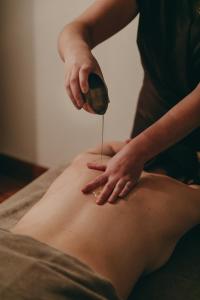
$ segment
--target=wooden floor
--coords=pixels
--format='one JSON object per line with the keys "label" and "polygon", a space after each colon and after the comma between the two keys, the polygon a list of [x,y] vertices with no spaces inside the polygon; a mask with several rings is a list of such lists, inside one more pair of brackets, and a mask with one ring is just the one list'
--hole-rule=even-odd
{"label": "wooden floor", "polygon": [[43,173],[47,171],[47,168],[46,168],[14,158],[7,155],[3,154],[0,153],[0,203],[1,203],[31,182],[39,176],[43,174]]}
{"label": "wooden floor", "polygon": [[29,183],[27,180],[16,179],[11,177],[6,176],[2,174],[0,174],[0,203],[4,202],[5,200],[14,194]]}

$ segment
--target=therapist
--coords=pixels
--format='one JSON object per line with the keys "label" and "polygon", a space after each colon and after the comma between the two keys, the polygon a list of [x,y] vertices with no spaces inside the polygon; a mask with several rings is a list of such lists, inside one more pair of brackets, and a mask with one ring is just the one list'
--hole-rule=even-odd
{"label": "therapist", "polygon": [[81,93],[88,93],[88,77],[91,72],[95,72],[103,78],[102,72],[99,65],[91,51],[94,47],[116,33],[132,21],[139,12],[138,44],[145,76],[139,98],[135,121],[130,142],[125,146],[109,161],[107,165],[94,163],[87,166],[103,172],[97,178],[83,187],[83,193],[89,193],[100,186],[104,186],[99,196],[99,203],[114,202],[120,197],[125,197],[137,183],[143,169],[154,165],[156,161],[178,166],[176,172],[182,172],[185,182],[198,182],[198,169],[197,152],[200,148],[200,18],[200,0],[96,0],[85,12],[71,23],[65,26],[59,37],[59,53],[65,64],[66,70],[65,82],[67,93],[77,109],[81,109],[84,105]]}

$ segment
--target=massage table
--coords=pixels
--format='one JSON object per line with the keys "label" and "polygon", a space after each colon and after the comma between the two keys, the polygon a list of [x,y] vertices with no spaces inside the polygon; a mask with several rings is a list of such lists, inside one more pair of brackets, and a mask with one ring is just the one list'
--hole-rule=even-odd
{"label": "massage table", "polygon": [[[159,270],[145,277],[140,279],[130,296],[128,300],[200,300],[200,226],[196,226],[181,239],[176,248],[169,262]],[[55,169],[51,169],[1,204],[0,207],[0,228],[9,229],[16,224],[21,217],[38,201],[39,201],[53,181],[58,177],[67,166],[61,166]]]}

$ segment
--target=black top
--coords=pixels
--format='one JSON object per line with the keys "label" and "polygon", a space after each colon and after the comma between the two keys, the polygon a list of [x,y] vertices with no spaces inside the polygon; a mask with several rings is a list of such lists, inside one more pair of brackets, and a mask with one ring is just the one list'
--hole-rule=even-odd
{"label": "black top", "polygon": [[200,0],[138,0],[140,15],[138,34],[138,44],[143,65],[145,69],[157,90],[161,98],[167,101],[172,106],[193,90],[200,81]]}
{"label": "black top", "polygon": [[[133,128],[131,136],[133,138],[155,122],[160,118],[171,108],[175,105],[193,90],[200,81],[200,0],[138,0],[140,15],[138,34],[138,44],[145,73],[143,85],[139,96],[136,114]],[[191,179],[195,182],[200,183],[200,178],[198,175],[198,163],[196,151],[200,151],[200,126],[181,141],[164,151],[153,160],[146,164],[146,169],[150,170],[159,164],[162,167],[169,167],[168,174],[176,178],[183,177],[187,181]]]}

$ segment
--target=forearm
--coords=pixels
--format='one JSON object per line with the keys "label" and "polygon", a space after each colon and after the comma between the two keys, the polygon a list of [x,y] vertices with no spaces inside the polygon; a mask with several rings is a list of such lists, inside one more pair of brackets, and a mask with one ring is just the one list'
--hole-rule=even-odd
{"label": "forearm", "polygon": [[59,37],[58,43],[58,47],[61,58],[65,60],[68,55],[77,49],[81,47],[85,47],[89,50],[93,49],[95,46],[104,41],[116,33],[123,28],[134,19],[138,12],[137,4],[137,0],[96,0],[90,7],[73,22],[65,26]]}
{"label": "forearm", "polygon": [[58,43],[58,49],[61,59],[64,61],[71,56],[72,53],[74,53],[81,48],[83,48],[89,51],[91,50],[92,46],[92,38],[90,32],[90,30],[88,26],[82,22],[76,21],[66,25],[62,31],[59,36]]}
{"label": "forearm", "polygon": [[159,153],[165,150],[185,137],[195,129],[200,126],[200,84],[197,88],[181,101],[155,123],[144,131],[134,139],[130,143],[139,149],[138,150],[144,158],[145,161],[147,161],[155,156]]}

